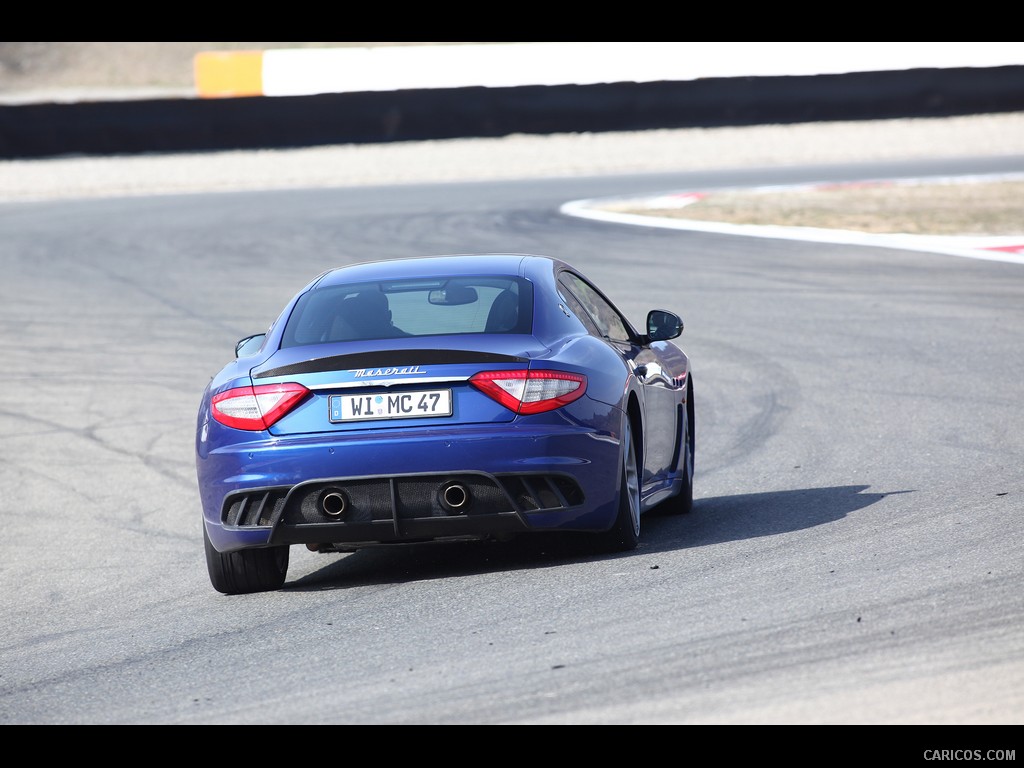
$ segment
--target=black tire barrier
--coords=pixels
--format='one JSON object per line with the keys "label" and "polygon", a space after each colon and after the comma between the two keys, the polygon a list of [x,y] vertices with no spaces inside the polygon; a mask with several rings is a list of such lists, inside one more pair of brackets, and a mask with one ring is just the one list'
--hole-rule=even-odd
{"label": "black tire barrier", "polygon": [[811,76],[712,78],[682,82],[443,89],[353,93],[295,97],[198,98],[0,105],[0,159],[22,159],[74,155],[114,155],[292,148],[329,145],[499,137],[508,135],[623,131],[933,117],[1024,111],[1024,65],[990,68],[926,69]]}

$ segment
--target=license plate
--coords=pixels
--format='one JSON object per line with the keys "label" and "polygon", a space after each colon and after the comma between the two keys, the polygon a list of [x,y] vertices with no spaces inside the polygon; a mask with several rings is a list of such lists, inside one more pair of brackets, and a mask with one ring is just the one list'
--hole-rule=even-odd
{"label": "license plate", "polygon": [[372,420],[384,420],[452,416],[452,400],[451,389],[423,391],[352,395],[335,395],[329,397],[329,418],[332,423]]}

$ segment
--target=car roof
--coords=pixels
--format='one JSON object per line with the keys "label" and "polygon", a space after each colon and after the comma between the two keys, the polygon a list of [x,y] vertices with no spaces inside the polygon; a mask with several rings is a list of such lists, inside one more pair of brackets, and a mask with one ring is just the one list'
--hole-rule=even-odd
{"label": "car roof", "polygon": [[555,266],[563,264],[558,260],[550,257],[530,254],[502,253],[482,253],[478,254],[456,254],[366,262],[339,267],[323,273],[311,286],[317,288],[355,282],[414,278],[472,276],[490,274],[528,276],[535,271],[529,268],[543,262],[549,272]]}

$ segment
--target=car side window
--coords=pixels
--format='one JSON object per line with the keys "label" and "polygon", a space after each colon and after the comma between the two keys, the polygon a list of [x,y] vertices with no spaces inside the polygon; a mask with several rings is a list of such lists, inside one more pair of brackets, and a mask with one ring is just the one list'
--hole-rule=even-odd
{"label": "car side window", "polygon": [[559,295],[569,311],[578,318],[580,322],[584,325],[588,333],[593,336],[602,337],[602,333],[596,325],[590,315],[571,291],[559,279]]}
{"label": "car side window", "polygon": [[604,337],[612,341],[628,343],[632,342],[632,336],[624,320],[618,312],[598,291],[576,274],[564,271],[559,277],[559,284],[571,297],[576,299],[587,317],[589,317],[597,331],[596,335]]}

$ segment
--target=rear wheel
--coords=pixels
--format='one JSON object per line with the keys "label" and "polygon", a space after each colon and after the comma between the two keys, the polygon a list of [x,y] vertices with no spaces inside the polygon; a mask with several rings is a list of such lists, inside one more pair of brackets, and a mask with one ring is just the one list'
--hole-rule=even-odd
{"label": "rear wheel", "polygon": [[289,561],[289,546],[281,546],[258,549],[243,550],[229,553],[220,553],[212,546],[204,523],[203,527],[205,551],[210,581],[215,590],[224,594],[242,594],[276,590],[284,585]]}
{"label": "rear wheel", "polygon": [[602,535],[607,548],[613,551],[628,551],[636,548],[639,542],[641,510],[640,503],[640,491],[638,457],[631,421],[627,415],[624,421],[622,440],[623,448],[621,452],[622,458],[620,470],[621,475],[618,513],[613,527]]}

